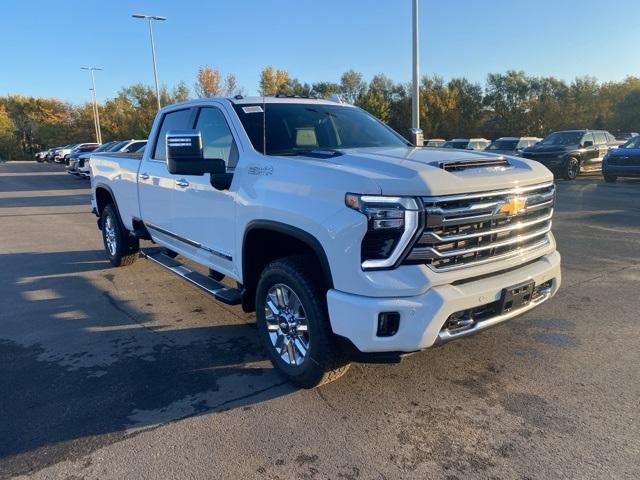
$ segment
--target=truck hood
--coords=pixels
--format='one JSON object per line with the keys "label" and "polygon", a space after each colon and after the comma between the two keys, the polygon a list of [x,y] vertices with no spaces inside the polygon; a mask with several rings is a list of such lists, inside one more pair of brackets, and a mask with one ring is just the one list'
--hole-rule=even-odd
{"label": "truck hood", "polygon": [[577,150],[580,148],[579,145],[535,145],[524,149],[523,153],[529,153],[527,152],[536,153],[545,153],[564,152]]}
{"label": "truck hood", "polygon": [[404,195],[427,196],[477,192],[521,186],[552,181],[554,177],[549,170],[538,162],[510,156],[503,156],[510,164],[506,167],[485,167],[448,171],[441,168],[441,162],[475,162],[479,160],[500,158],[501,156],[480,152],[461,150],[396,147],[379,148],[346,149],[341,151],[342,155],[332,157],[329,161],[338,164],[343,169],[367,178],[377,183],[382,193],[386,195]]}

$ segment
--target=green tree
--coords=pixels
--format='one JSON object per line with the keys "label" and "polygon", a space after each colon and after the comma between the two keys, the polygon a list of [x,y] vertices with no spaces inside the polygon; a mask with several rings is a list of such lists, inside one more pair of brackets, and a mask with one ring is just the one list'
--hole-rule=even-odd
{"label": "green tree", "polygon": [[362,74],[353,70],[348,70],[341,75],[339,93],[344,101],[350,104],[355,104],[359,96],[362,95],[367,87],[366,82],[363,81]]}

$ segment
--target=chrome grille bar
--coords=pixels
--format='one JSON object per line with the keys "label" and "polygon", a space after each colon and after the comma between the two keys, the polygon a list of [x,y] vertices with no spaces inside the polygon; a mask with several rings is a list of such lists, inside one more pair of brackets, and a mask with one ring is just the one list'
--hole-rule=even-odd
{"label": "chrome grille bar", "polygon": [[552,182],[536,185],[495,191],[458,195],[431,197],[422,198],[425,208],[425,227],[417,242],[407,257],[406,263],[424,263],[436,271],[445,271],[477,265],[512,257],[535,250],[549,244],[555,194],[555,187]]}
{"label": "chrome grille bar", "polygon": [[480,252],[523,242],[543,235],[549,232],[551,228],[551,223],[550,223],[542,229],[533,232],[526,235],[519,235],[504,241],[490,243],[484,246],[472,248],[447,251],[442,252],[435,248],[431,247],[421,248],[419,247],[415,248],[412,254],[417,258],[431,259],[436,258],[443,258],[454,257],[466,254]]}

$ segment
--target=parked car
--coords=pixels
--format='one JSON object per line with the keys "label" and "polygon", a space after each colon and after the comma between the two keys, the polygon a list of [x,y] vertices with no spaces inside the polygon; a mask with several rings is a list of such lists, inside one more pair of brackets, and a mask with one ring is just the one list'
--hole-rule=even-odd
{"label": "parked car", "polygon": [[441,147],[446,143],[446,139],[429,139],[424,142],[424,146],[427,147],[437,148]]}
{"label": "parked car", "polygon": [[[554,199],[553,175],[539,163],[511,157],[503,161],[511,167],[497,170],[495,156],[484,153],[409,147],[402,137],[359,107],[311,98],[203,98],[169,106],[158,111],[143,158],[105,153],[91,155],[92,205],[100,227],[107,256],[114,266],[130,265],[138,256],[140,239],[152,239],[158,247],[142,249],[142,255],[222,302],[241,305],[246,312],[256,311],[258,333],[275,368],[297,385],[311,387],[340,378],[354,357],[362,361],[398,361],[402,355],[461,338],[517,316],[547,301],[561,285],[560,260],[550,228]],[[209,269],[209,277],[184,264],[176,254]],[[238,286],[219,281],[226,276]],[[470,168],[473,175],[460,174]]]}
{"label": "parked car", "polygon": [[58,163],[62,163],[64,162],[64,158],[79,144],[69,144],[62,147],[57,148],[54,155],[53,160],[54,162]]}
{"label": "parked car", "polygon": [[615,149],[612,149],[604,156],[602,170],[605,181],[611,183],[616,182],[618,177],[640,177],[640,136],[635,135],[623,145]]}
{"label": "parked car", "polygon": [[47,150],[43,150],[45,151],[40,151],[35,154],[34,157],[37,162],[41,163],[45,161],[46,156],[48,152]]}
{"label": "parked car", "polygon": [[618,146],[618,142],[609,132],[600,130],[565,130],[551,133],[537,144],[522,151],[522,157],[540,162],[556,173],[568,180],[573,180],[582,172],[600,171],[602,167],[602,160],[609,150]]}
{"label": "parked car", "polygon": [[443,148],[461,149],[474,150],[483,150],[491,143],[489,140],[482,138],[475,138],[465,139],[459,138],[461,139],[453,139],[446,142],[442,147]]}
{"label": "parked car", "polygon": [[485,151],[490,153],[519,156],[524,148],[537,144],[542,139],[535,137],[502,137],[493,141],[486,147]]}
{"label": "parked car", "polygon": [[615,134],[614,135],[615,139],[619,141],[623,141],[626,142],[632,138],[640,135],[639,133],[635,132],[619,132]]}
{"label": "parked car", "polygon": [[44,159],[48,162],[53,162],[57,153],[60,149],[66,148],[69,145],[65,145],[65,146],[54,147],[49,149]]}
{"label": "parked car", "polygon": [[[144,140],[136,140],[132,139],[113,143],[115,144],[103,152],[108,153],[121,153],[126,154],[133,153],[144,147],[148,141]],[[77,168],[77,174],[88,179],[90,175],[89,160],[90,156],[86,156],[79,160]],[[93,153],[99,153],[98,151]]]}
{"label": "parked car", "polygon": [[102,144],[93,149],[88,149],[85,151],[78,151],[73,153],[69,156],[69,160],[67,168],[67,173],[75,175],[79,175],[78,167],[81,160],[82,159],[88,158],[88,154],[92,152],[101,152],[106,151],[117,143],[117,141],[111,141]]}

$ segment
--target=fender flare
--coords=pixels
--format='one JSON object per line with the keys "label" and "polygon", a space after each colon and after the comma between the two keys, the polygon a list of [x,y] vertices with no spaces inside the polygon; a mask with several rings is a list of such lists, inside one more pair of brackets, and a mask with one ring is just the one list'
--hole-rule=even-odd
{"label": "fender flare", "polygon": [[244,253],[247,237],[251,231],[258,229],[271,231],[291,236],[296,239],[309,246],[319,259],[320,264],[324,281],[328,289],[332,289],[334,284],[330,265],[325,251],[321,243],[316,237],[304,230],[284,223],[270,220],[253,220],[248,223],[243,235],[242,248],[242,267],[243,277],[244,279],[247,266],[245,262],[246,255]]}

